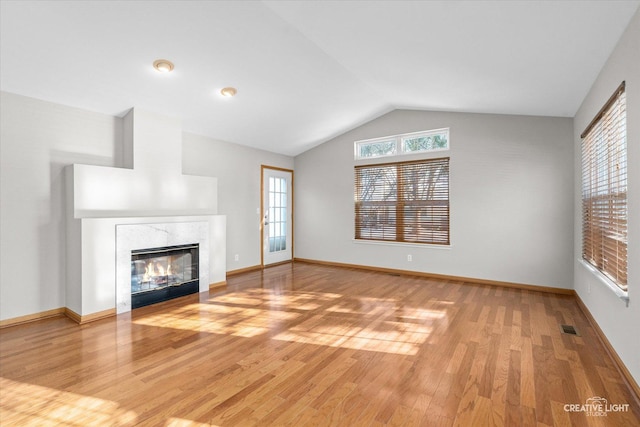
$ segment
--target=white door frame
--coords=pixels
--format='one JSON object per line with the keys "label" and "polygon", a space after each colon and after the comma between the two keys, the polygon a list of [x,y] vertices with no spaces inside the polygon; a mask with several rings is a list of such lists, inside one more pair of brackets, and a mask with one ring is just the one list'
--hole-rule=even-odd
{"label": "white door frame", "polygon": [[[260,243],[261,265],[263,268],[269,265],[274,265],[280,263],[289,262],[293,260],[294,256],[294,170],[266,165],[261,165],[261,185],[260,208]],[[291,258],[278,262],[265,264],[265,224],[266,220],[265,215],[265,208],[266,204],[265,199],[265,186],[269,184],[265,182],[265,172],[269,170],[290,173],[291,178],[290,187],[291,185],[290,198],[291,206],[289,210],[290,215],[291,237],[290,247],[291,249]]]}

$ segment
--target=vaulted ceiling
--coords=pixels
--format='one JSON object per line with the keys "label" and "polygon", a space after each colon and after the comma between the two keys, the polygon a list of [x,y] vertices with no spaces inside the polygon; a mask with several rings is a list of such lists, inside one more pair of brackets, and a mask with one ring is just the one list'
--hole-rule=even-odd
{"label": "vaulted ceiling", "polygon": [[[636,10],[640,1],[134,1],[1,1],[0,88],[5,91],[111,115],[120,115],[133,106],[183,119],[183,130],[218,139],[293,156],[396,108],[572,117]],[[171,59],[176,68],[171,74],[160,74],[151,67],[157,58]],[[224,86],[237,87],[238,95],[229,99],[218,96]]]}

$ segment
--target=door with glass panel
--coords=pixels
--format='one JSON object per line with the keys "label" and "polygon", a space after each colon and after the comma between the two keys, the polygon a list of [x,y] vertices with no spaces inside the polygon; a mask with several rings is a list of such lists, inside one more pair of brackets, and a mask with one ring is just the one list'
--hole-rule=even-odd
{"label": "door with glass panel", "polygon": [[292,190],[293,171],[284,169],[262,166],[262,257],[263,265],[267,265],[292,260],[292,221],[293,217]]}

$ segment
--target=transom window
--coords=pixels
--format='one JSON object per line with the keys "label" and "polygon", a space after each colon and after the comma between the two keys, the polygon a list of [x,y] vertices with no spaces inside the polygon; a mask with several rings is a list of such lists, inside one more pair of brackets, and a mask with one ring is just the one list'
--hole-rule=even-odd
{"label": "transom window", "polygon": [[365,140],[355,142],[355,159],[361,159],[426,152],[449,149],[449,128],[396,135],[388,137]]}
{"label": "transom window", "polygon": [[355,166],[355,239],[370,240],[449,245],[449,158],[436,158],[425,160],[359,166]]}
{"label": "transom window", "polygon": [[622,290],[627,291],[627,160],[625,83],[623,82],[582,134],[582,257]]}

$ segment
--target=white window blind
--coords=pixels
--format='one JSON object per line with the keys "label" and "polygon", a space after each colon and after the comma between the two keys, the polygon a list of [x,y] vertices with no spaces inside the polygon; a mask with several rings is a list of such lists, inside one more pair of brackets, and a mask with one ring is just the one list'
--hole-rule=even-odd
{"label": "white window blind", "polygon": [[627,174],[626,109],[625,86],[624,81],[582,134],[582,257],[623,290],[627,291]]}

